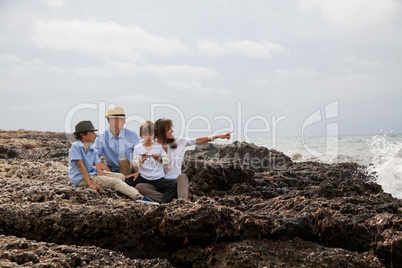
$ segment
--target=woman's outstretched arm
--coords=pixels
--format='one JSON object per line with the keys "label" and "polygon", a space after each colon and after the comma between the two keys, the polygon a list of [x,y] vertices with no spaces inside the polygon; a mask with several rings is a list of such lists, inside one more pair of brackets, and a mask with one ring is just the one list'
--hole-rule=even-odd
{"label": "woman's outstretched arm", "polygon": [[212,141],[216,139],[229,139],[231,138],[231,134],[235,131],[231,131],[231,132],[226,133],[213,136],[208,136],[196,138],[196,144],[198,145],[206,143]]}

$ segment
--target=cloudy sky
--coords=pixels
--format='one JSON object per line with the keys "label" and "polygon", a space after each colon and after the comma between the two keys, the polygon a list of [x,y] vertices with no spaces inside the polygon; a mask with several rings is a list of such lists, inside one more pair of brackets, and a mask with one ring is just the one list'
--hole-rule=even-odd
{"label": "cloudy sky", "polygon": [[256,0],[252,1],[228,0],[179,1],[91,0],[0,0],[0,129],[7,130],[27,129],[32,130],[69,131],[78,121],[89,119],[101,129],[107,126],[103,116],[109,106],[123,106],[129,118],[127,127],[137,131],[140,121],[168,116],[174,120],[176,133],[195,134],[233,129],[238,139],[247,133],[263,136],[297,136],[304,132],[313,135],[324,135],[330,131],[345,134],[372,134],[390,132],[402,133],[402,2],[398,0]]}

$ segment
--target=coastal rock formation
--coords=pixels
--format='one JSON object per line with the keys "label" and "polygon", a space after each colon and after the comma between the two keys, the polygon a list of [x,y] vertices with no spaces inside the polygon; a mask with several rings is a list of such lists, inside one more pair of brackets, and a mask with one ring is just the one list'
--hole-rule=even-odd
{"label": "coastal rock formation", "polygon": [[73,267],[85,265],[93,267],[117,266],[140,267],[363,267],[402,267],[402,202],[383,192],[381,187],[375,183],[375,177],[367,173],[365,167],[352,163],[325,164],[314,162],[295,162],[280,152],[238,141],[227,146],[210,144],[199,146],[186,153],[182,171],[189,176],[191,201],[178,200],[156,207],[137,203],[122,194],[106,189],[98,193],[89,188],[72,188],[68,176],[68,151],[71,144],[64,133],[21,131],[0,131],[0,267]]}
{"label": "coastal rock formation", "polygon": [[21,266],[28,267],[78,267],[82,266],[89,267],[122,267],[126,266],[131,267],[173,267],[167,260],[163,259],[142,260],[136,259],[130,259],[116,252],[92,246],[76,246],[58,245],[53,243],[39,242],[13,236],[8,236],[0,235],[0,263],[1,267],[17,267]]}

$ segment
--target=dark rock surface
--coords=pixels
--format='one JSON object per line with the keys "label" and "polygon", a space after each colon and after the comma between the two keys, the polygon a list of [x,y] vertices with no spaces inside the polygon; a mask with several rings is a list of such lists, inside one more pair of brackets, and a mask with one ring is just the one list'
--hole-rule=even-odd
{"label": "dark rock surface", "polygon": [[117,267],[173,267],[167,260],[163,259],[139,260],[130,259],[117,252],[93,246],[74,246],[60,245],[52,243],[38,242],[17,237],[0,235],[0,263],[1,267],[20,267],[18,266],[30,267]]}
{"label": "dark rock surface", "polygon": [[112,190],[105,189],[99,194],[89,188],[71,188],[67,170],[69,142],[64,133],[21,131],[0,131],[0,267],[74,267],[78,266],[97,267],[335,267],[402,267],[402,201],[384,192],[363,167],[353,163],[325,164],[313,162],[292,162],[289,157],[279,152],[251,144],[238,142],[225,146],[204,145],[187,152],[182,170],[190,179],[191,202],[180,200],[157,207],[139,204]]}

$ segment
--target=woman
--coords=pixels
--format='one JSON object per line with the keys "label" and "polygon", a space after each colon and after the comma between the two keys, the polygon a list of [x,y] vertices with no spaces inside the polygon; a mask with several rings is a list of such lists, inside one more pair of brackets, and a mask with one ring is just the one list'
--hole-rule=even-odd
{"label": "woman", "polygon": [[[217,139],[230,139],[233,132],[226,133],[214,136],[208,136],[196,138],[191,138],[173,137],[173,122],[169,119],[158,119],[155,123],[155,136],[158,143],[162,145],[163,148],[170,158],[170,164],[164,167],[165,179],[173,180],[177,180],[177,194],[179,199],[188,200],[188,179],[187,175],[181,173],[181,168],[186,147],[188,146],[204,144]],[[145,183],[141,183],[136,185],[137,190],[142,194],[148,196],[155,201],[160,202],[162,201],[163,193],[159,192],[157,188],[152,185]]]}

